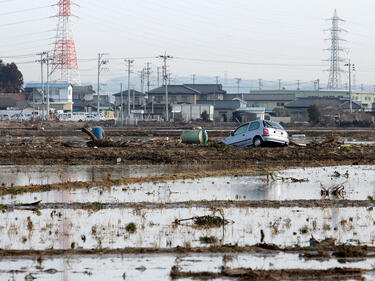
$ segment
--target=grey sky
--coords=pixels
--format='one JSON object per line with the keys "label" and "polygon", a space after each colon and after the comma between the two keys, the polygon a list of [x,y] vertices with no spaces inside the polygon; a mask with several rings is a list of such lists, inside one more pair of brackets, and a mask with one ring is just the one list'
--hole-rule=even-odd
{"label": "grey sky", "polygon": [[[188,0],[184,1],[168,0],[123,0],[75,0],[81,7],[73,7],[74,13],[80,18],[74,18],[72,27],[79,59],[82,82],[96,82],[96,61],[84,59],[96,59],[98,51],[109,53],[110,61],[109,70],[103,74],[102,81],[124,75],[125,65],[120,58],[129,57],[150,57],[150,59],[137,59],[133,69],[138,72],[147,61],[151,61],[154,68],[161,64],[160,60],[153,58],[166,51],[175,57],[169,64],[173,76],[189,76],[194,73],[198,75],[215,76],[241,77],[245,79],[256,79],[294,81],[298,79],[307,82],[319,78],[326,83],[329,73],[323,72],[323,59],[330,57],[323,49],[329,47],[329,42],[323,39],[330,36],[322,30],[330,28],[330,23],[324,20],[332,16],[336,7],[339,16],[348,21],[342,26],[349,31],[342,36],[348,40],[344,45],[350,49],[349,55],[357,67],[356,78],[358,83],[375,84],[373,72],[375,68],[372,63],[375,50],[375,23],[373,17],[375,2],[371,0],[359,0],[355,1],[343,0],[237,0],[233,1],[217,0]],[[0,43],[0,57],[36,53],[52,48],[56,18],[42,19],[57,14],[57,8],[47,8],[58,0],[0,0],[0,33],[2,39]],[[32,62],[36,57],[5,59],[19,62],[26,81],[38,80],[40,76],[38,64]],[[39,8],[34,10],[11,13],[32,8]],[[257,65],[236,63],[236,62],[257,63]],[[211,61],[230,61],[231,63],[215,62]],[[271,64],[282,64],[285,66],[276,66]],[[198,59],[211,60],[205,62]]]}

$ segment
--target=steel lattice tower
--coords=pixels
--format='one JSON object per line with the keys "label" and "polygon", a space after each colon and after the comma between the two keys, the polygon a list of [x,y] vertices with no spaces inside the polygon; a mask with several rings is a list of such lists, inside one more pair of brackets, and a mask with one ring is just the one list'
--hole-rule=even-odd
{"label": "steel lattice tower", "polygon": [[61,82],[65,82],[77,85],[81,84],[80,83],[80,77],[78,67],[77,57],[75,45],[73,38],[70,19],[72,15],[71,8],[72,0],[59,0],[58,5],[59,7],[57,33],[54,45],[54,50],[52,60],[52,74],[55,81]]}
{"label": "steel lattice tower", "polygon": [[338,17],[336,9],[335,9],[333,18],[329,19],[332,23],[332,27],[328,30],[332,36],[328,39],[331,43],[331,47],[326,50],[330,52],[330,59],[328,59],[330,66],[329,70],[328,89],[337,89],[341,88],[341,73],[345,71],[341,68],[341,62],[345,61],[341,56],[341,52],[345,50],[341,46],[341,42],[344,41],[340,36],[340,34],[347,31],[341,28],[340,27],[340,23],[344,22],[344,20]]}

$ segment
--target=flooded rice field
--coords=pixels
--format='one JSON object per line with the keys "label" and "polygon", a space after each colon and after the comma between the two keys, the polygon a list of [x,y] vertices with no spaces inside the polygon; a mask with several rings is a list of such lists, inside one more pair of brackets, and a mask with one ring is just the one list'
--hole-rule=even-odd
{"label": "flooded rice field", "polygon": [[82,186],[77,182],[95,182],[107,179],[140,178],[201,170],[203,166],[143,165],[119,165],[35,166],[0,166],[0,181],[6,186],[20,186],[56,184],[70,182],[72,186],[53,190],[2,195],[0,199],[0,280],[231,280],[372,280],[375,276],[375,166],[366,165],[296,168],[273,171],[265,169],[255,175],[191,178],[168,180],[147,180],[133,183],[86,187]]}
{"label": "flooded rice field", "polygon": [[[0,231],[0,249],[27,250],[68,249],[72,248],[83,249],[114,249],[135,247],[140,248],[164,248],[209,246],[211,244],[246,246],[261,243],[274,244],[281,248],[296,246],[304,247],[308,246],[311,235],[320,240],[333,236],[338,244],[352,243],[371,246],[375,246],[375,229],[374,224],[375,214],[372,208],[334,208],[330,209],[316,208],[268,208],[230,207],[217,210],[194,207],[158,209],[145,209],[129,208],[96,210],[74,209],[42,209],[34,212],[23,210],[4,211],[0,215],[1,224]],[[217,222],[211,225],[201,224],[194,219],[205,216],[216,216]],[[201,237],[210,237],[213,241],[204,241]],[[129,224],[133,228],[129,232]]]}
{"label": "flooded rice field", "polygon": [[[375,198],[375,166],[335,166],[331,167],[300,168],[290,169],[259,176],[213,177],[196,179],[172,180],[161,182],[149,182],[107,187],[98,186],[88,189],[66,189],[35,193],[26,193],[18,195],[6,195],[0,197],[0,204],[10,204],[29,203],[40,200],[44,203],[98,202],[103,203],[133,202],[170,203],[192,201],[224,201],[273,200],[279,201],[288,200],[313,200],[327,199],[366,200],[371,197]],[[144,177],[178,172],[183,169],[193,171],[200,167],[188,166],[183,167],[147,165],[108,165],[106,166],[35,166],[31,168],[23,166],[17,166],[10,169],[5,166],[0,166],[4,173],[0,178],[15,185],[44,184],[66,182],[102,180],[107,178],[118,179],[122,177]]]}
{"label": "flooded rice field", "polygon": [[[298,254],[292,253],[264,254],[253,253],[225,254],[208,253],[200,254],[188,254],[152,254],[104,255],[99,258],[95,256],[67,256],[63,257],[49,256],[38,259],[33,257],[5,258],[0,261],[0,276],[1,280],[25,280],[25,276],[31,276],[39,280],[93,280],[97,281],[102,280],[169,280],[171,276],[171,268],[177,267],[180,272],[194,273],[207,272],[219,274],[223,267],[235,269],[248,267],[250,264],[254,270],[275,270],[303,268],[308,268],[312,270],[324,270],[339,267],[348,269],[353,267],[362,269],[369,280],[374,277],[371,273],[375,259],[371,258],[365,261],[354,259],[348,263],[341,263],[336,260],[309,260],[301,259]],[[237,280],[226,277],[215,277],[208,280]],[[198,280],[195,278],[178,278],[173,279],[186,280]],[[351,280],[359,280],[355,278]]]}

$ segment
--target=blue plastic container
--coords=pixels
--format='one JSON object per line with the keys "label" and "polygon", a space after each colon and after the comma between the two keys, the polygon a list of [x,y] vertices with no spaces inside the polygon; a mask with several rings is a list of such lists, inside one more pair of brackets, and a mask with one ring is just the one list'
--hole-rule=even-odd
{"label": "blue plastic container", "polygon": [[103,131],[102,127],[94,127],[96,128],[92,128],[92,132],[98,140],[99,139],[103,139]]}

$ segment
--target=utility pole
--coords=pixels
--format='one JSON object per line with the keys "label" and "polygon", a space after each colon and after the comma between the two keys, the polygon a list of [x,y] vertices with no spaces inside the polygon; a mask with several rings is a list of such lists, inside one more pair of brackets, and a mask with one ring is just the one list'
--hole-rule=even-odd
{"label": "utility pole", "polygon": [[133,88],[133,105],[132,106],[134,111],[135,107],[135,88]]}
{"label": "utility pole", "polygon": [[297,80],[297,91],[300,91],[300,80]]}
{"label": "utility pole", "polygon": [[160,67],[157,67],[157,84],[159,88],[160,86]]}
{"label": "utility pole", "polygon": [[259,85],[259,91],[263,90],[262,89],[262,79],[258,79]]}
{"label": "utility pole", "polygon": [[320,79],[318,79],[316,80],[317,84],[318,98],[320,95]]}
{"label": "utility pole", "polygon": [[104,60],[103,57],[103,56],[107,54],[102,53],[98,53],[98,58],[97,75],[97,114],[99,119],[100,117],[100,75],[102,70],[103,70],[102,66],[108,63],[108,60]]}
{"label": "utility pole", "polygon": [[350,113],[352,113],[352,81],[351,74],[352,76],[352,71],[355,71],[355,66],[353,63],[352,65],[349,59],[349,62],[346,64],[344,65],[348,67],[349,75],[349,99],[350,105],[349,103]]}
{"label": "utility pole", "polygon": [[173,57],[168,55],[165,53],[164,55],[160,55],[159,58],[163,59],[164,65],[164,74],[163,72],[165,87],[165,106],[166,120],[168,123],[169,119],[169,108],[168,91],[168,82],[167,65],[167,61],[168,59],[172,59]]}
{"label": "utility pole", "polygon": [[194,73],[192,76],[192,81],[194,85],[195,83],[196,75]]}
{"label": "utility pole", "polygon": [[43,65],[45,61],[44,56],[46,53],[47,52],[44,52],[37,54],[40,55],[40,60],[35,61],[38,62],[40,62],[41,66],[41,84],[42,102],[42,115],[43,121],[45,118],[45,110],[44,106],[45,98],[44,81],[44,77]]}
{"label": "utility pole", "polygon": [[[237,92],[238,96],[240,93],[240,84],[242,79],[240,78],[235,78],[237,85]],[[241,95],[241,99],[243,100],[243,92]]]}
{"label": "utility pole", "polygon": [[146,96],[147,96],[147,101],[148,99],[148,92],[149,94],[151,84],[150,83],[150,76],[152,72],[150,67],[151,63],[149,62],[146,63],[146,68],[147,84],[147,95],[146,94],[145,96],[144,109],[146,113],[147,104],[146,101]]}
{"label": "utility pole", "polygon": [[47,103],[47,118],[49,121],[50,104],[50,95],[49,80],[50,76],[49,69],[50,60],[49,56],[49,52],[46,52],[46,56],[47,72]]}
{"label": "utility pole", "polygon": [[215,76],[217,86],[219,83],[219,76]]}
{"label": "utility pole", "polygon": [[279,79],[278,80],[279,90],[281,90],[281,81],[283,80]]}
{"label": "utility pole", "polygon": [[128,67],[128,87],[127,98],[128,102],[127,107],[127,118],[129,118],[130,114],[130,78],[131,70],[131,66],[134,62],[134,60],[128,59],[124,61],[127,63]]}
{"label": "utility pole", "polygon": [[120,111],[121,117],[120,115],[121,119],[121,123],[123,127],[124,115],[124,109],[123,111],[124,107],[123,92],[123,85],[121,81],[120,85],[120,89],[121,103],[121,113]]}

